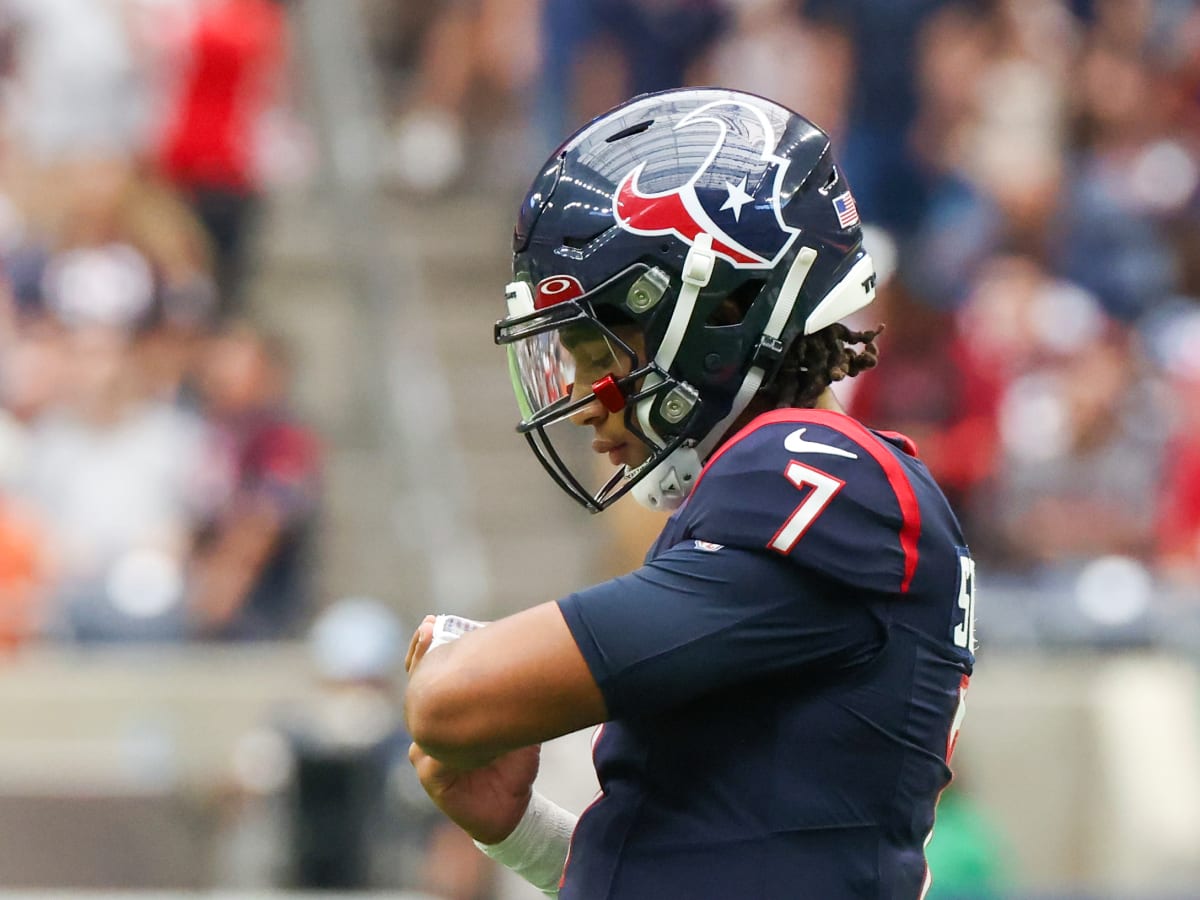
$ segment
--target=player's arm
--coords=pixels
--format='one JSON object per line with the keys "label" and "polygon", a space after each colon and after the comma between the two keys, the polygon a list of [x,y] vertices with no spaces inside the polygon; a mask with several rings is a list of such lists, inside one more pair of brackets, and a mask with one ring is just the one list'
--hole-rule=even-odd
{"label": "player's arm", "polygon": [[566,597],[557,604],[602,695],[609,715],[614,718],[648,718],[719,691],[782,675],[801,680],[813,672],[823,676],[869,664],[886,643],[886,629],[852,590],[775,553],[687,541],[664,552],[639,570]]}
{"label": "player's arm", "polygon": [[427,755],[459,769],[479,768],[508,751],[538,743],[603,721],[608,717],[604,699],[556,603],[546,603],[498,621],[424,655],[412,669],[405,697],[406,718],[413,740]]}
{"label": "player's arm", "polygon": [[[485,853],[534,885],[547,896],[555,898],[577,817],[533,791],[532,786],[537,772],[540,747],[537,743],[503,753],[480,767],[472,751],[458,757],[462,769],[429,754],[419,743],[412,743],[409,755],[423,786],[438,807],[471,836]],[[415,633],[404,665],[410,674],[427,670],[424,662],[434,644],[435,616],[428,616]],[[441,662],[461,637],[434,653]],[[452,630],[448,638],[460,632]]]}

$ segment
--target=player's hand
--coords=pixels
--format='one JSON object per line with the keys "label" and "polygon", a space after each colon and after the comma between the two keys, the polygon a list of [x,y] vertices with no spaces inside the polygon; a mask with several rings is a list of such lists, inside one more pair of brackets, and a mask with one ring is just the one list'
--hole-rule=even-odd
{"label": "player's hand", "polygon": [[411,674],[415,667],[429,650],[433,637],[434,625],[436,617],[433,613],[425,616],[421,623],[414,632],[405,658],[405,669],[407,673]]}
{"label": "player's hand", "polygon": [[435,804],[453,821],[474,839],[486,844],[498,843],[510,835],[524,814],[530,800],[540,760],[540,744],[514,750],[496,759],[482,768],[466,771],[451,768],[425,753],[415,742],[409,748],[409,757],[423,786]]}

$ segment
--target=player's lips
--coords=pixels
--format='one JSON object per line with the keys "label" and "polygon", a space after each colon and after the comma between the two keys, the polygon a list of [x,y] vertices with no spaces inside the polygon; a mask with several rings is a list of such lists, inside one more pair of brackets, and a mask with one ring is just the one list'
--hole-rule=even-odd
{"label": "player's lips", "polygon": [[596,438],[592,444],[592,449],[598,454],[607,454],[610,461],[614,466],[623,464],[623,451],[627,443],[600,438]]}

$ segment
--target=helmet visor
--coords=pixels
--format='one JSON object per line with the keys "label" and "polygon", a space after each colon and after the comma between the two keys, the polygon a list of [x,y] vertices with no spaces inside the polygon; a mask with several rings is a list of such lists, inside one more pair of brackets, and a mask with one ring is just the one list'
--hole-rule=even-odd
{"label": "helmet visor", "polygon": [[559,486],[592,511],[601,511],[625,493],[645,464],[664,448],[642,435],[631,414],[635,404],[668,386],[654,365],[639,366],[640,339],[635,326],[605,326],[580,309],[577,315],[568,313],[561,304],[533,330],[526,320],[500,336],[506,345],[510,375],[522,417],[517,430],[525,435],[539,460]]}
{"label": "helmet visor", "polygon": [[679,444],[681,438],[666,440],[645,433],[638,423],[641,411],[659,394],[678,384],[647,358],[642,333],[626,310],[651,308],[666,288],[667,277],[638,263],[587,294],[541,306],[539,289],[519,281],[509,285],[509,316],[496,324],[495,341],[506,348],[509,373],[522,419],[516,430],[525,436],[540,462],[559,486],[590,510],[599,511],[616,501],[650,468],[653,461]]}
{"label": "helmet visor", "polygon": [[620,382],[633,372],[637,360],[633,350],[613,332],[586,318],[579,318],[518,339],[507,345],[509,371],[522,419],[522,425],[568,417],[577,407],[576,401],[587,401],[598,385],[603,392],[600,399],[611,412],[618,412],[624,405]]}

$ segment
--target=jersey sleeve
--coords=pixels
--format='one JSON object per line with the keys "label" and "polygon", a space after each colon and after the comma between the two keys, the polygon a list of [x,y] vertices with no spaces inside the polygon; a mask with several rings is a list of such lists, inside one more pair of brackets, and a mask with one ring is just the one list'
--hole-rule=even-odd
{"label": "jersey sleeve", "polygon": [[884,627],[873,617],[866,604],[846,604],[839,587],[768,553],[687,541],[664,552],[638,570],[559,600],[560,609],[614,718],[644,716],[737,684],[781,674],[828,673],[862,664],[872,659],[886,640]]}
{"label": "jersey sleeve", "polygon": [[921,527],[921,510],[911,476],[920,466],[905,439],[895,436],[892,444],[846,415],[829,411],[791,409],[765,414],[736,436],[710,460],[681,514],[681,536],[750,549],[763,549],[847,585],[887,593],[906,593],[915,573]]}

